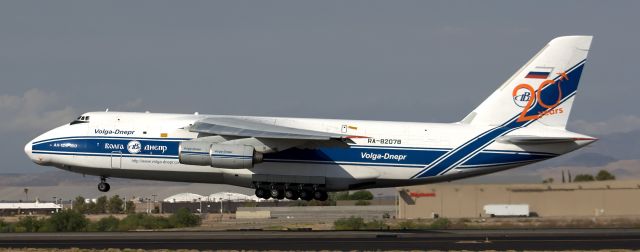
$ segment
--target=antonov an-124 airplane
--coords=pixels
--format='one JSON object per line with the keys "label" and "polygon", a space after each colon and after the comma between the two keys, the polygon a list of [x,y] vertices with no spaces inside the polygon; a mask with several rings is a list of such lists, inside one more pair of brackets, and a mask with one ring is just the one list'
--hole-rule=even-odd
{"label": "antonov an-124 airplane", "polygon": [[549,159],[583,147],[598,139],[565,130],[592,39],[592,36],[565,36],[554,39],[461,121],[453,123],[434,123],[266,117],[189,114],[173,114],[114,112],[91,112],[83,114],[73,121],[43,134],[34,139],[25,146],[25,152],[35,163],[84,174],[99,176],[102,180],[98,185],[99,191],[106,192],[110,187],[106,180],[111,177],[236,185],[255,189],[256,196],[263,198],[315,200],[326,200],[328,191],[404,186],[449,181],[492,173]]}

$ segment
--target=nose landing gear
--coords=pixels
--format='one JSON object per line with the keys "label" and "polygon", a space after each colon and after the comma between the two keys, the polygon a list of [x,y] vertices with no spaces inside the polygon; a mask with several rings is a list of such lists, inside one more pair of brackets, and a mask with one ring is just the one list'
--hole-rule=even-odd
{"label": "nose landing gear", "polygon": [[100,178],[101,182],[98,185],[98,190],[101,192],[108,192],[110,190],[110,186],[107,182],[106,184],[106,178],[105,176],[101,176]]}

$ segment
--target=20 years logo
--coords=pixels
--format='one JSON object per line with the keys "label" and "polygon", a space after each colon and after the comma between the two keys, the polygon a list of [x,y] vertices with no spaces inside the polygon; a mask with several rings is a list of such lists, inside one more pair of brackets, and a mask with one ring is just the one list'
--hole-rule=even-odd
{"label": "20 years logo", "polygon": [[[563,80],[568,80],[569,78],[565,72],[557,73],[561,76],[557,82],[549,79],[542,81],[538,87],[537,91],[529,84],[523,83],[518,85],[513,89],[512,94],[513,100],[516,105],[523,108],[516,122],[522,122],[539,119],[540,117],[549,114],[563,113],[562,108],[556,109],[554,108],[559,105],[562,99],[562,93],[561,84]],[[556,101],[552,104],[548,104],[543,101],[542,90],[549,85],[557,85],[558,92]],[[527,115],[528,111],[537,104],[546,110],[539,113],[531,115]]]}

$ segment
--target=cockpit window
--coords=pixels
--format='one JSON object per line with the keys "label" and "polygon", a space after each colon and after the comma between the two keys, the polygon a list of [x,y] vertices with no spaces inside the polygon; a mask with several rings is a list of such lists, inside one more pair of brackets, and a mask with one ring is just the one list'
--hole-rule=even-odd
{"label": "cockpit window", "polygon": [[78,118],[70,123],[70,125],[78,124],[83,123],[88,123],[89,121],[89,116],[79,116]]}

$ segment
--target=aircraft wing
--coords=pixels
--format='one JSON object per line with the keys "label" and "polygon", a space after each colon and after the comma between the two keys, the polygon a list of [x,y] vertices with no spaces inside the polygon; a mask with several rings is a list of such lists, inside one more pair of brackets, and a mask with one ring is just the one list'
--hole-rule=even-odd
{"label": "aircraft wing", "polygon": [[507,142],[515,144],[544,144],[561,143],[572,142],[582,140],[594,140],[590,138],[563,137],[554,137],[540,136],[518,135],[512,136],[504,136],[497,139],[497,141],[502,142]]}
{"label": "aircraft wing", "polygon": [[294,128],[265,123],[241,118],[231,117],[210,117],[195,122],[189,129],[189,131],[203,133],[226,136],[249,137],[259,138],[278,139],[307,140],[320,140],[343,139],[352,138],[353,136]]}

